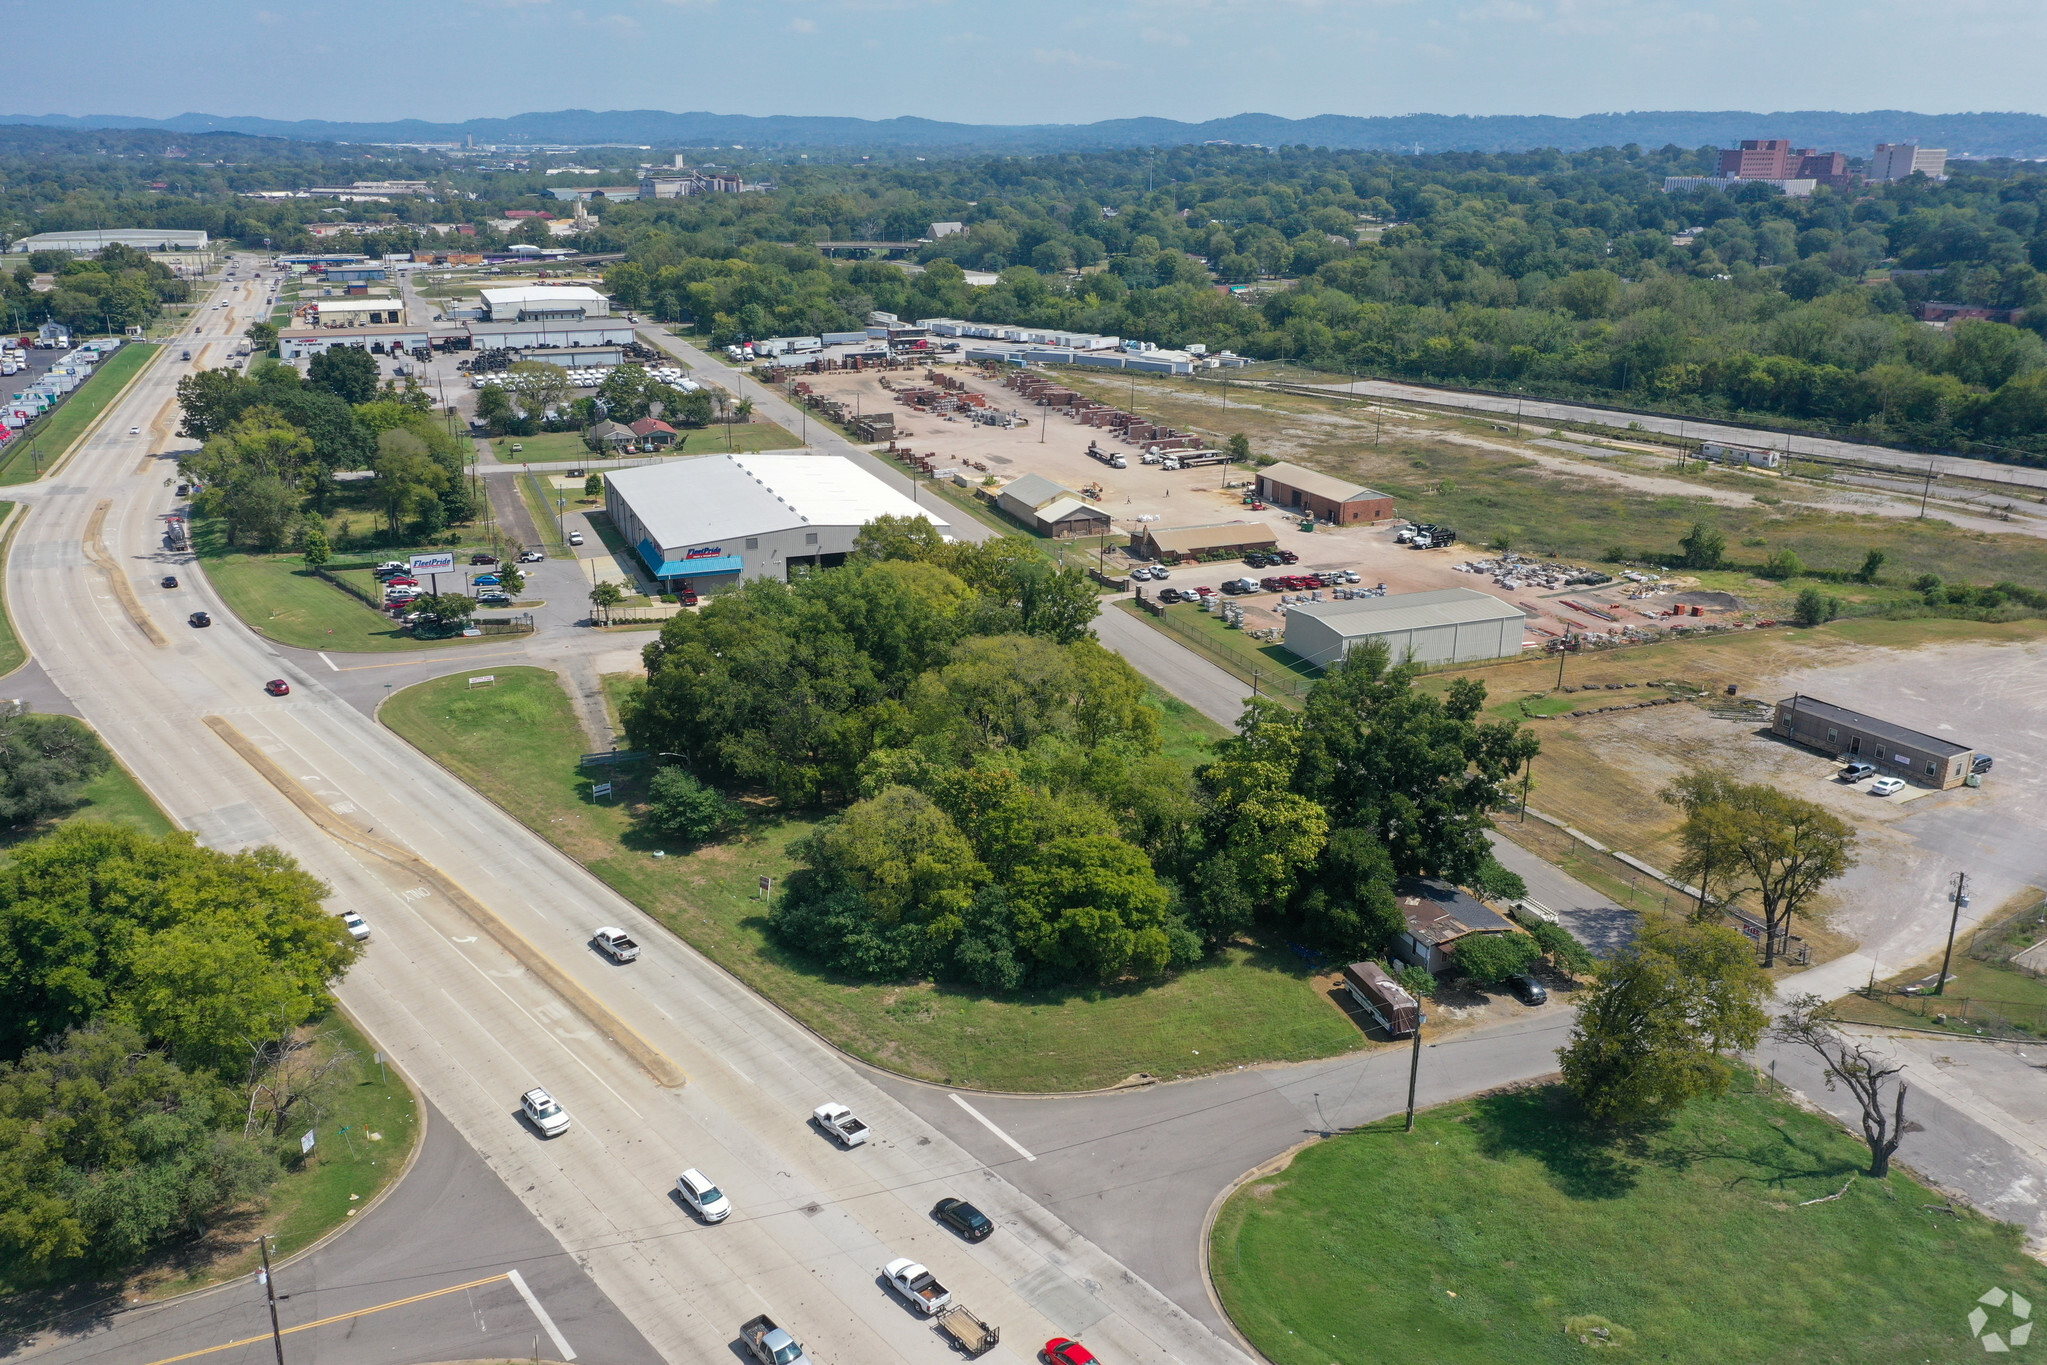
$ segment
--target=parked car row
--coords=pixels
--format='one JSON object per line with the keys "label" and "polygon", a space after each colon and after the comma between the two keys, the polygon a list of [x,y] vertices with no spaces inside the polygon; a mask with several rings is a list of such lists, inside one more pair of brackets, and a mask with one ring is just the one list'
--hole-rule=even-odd
{"label": "parked car row", "polygon": [[1255,551],[1244,556],[1243,563],[1252,568],[1275,567],[1297,563],[1299,557],[1297,552],[1283,549],[1273,549],[1265,551]]}

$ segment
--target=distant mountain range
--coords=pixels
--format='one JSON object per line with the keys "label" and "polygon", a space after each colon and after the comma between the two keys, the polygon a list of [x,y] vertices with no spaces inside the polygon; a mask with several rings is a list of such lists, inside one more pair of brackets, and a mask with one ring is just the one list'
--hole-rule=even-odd
{"label": "distant mountain range", "polygon": [[0,115],[0,123],[68,129],[150,129],[181,133],[229,132],[312,141],[367,143],[413,142],[582,145],[620,143],[683,147],[741,145],[750,150],[795,149],[1027,153],[1197,144],[1207,142],[1407,151],[1509,151],[1548,147],[1570,150],[1635,143],[1645,147],[1731,145],[1742,138],[1789,137],[1795,144],[1865,156],[1876,142],[1918,141],[1958,156],[2047,158],[2047,116],[2018,113],[1924,114],[1900,111],[1842,112],[1631,112],[1567,118],[1537,115],[1356,117],[1327,115],[1295,120],[1255,112],[1198,123],[1151,118],[1109,120],[1087,124],[979,125],[910,118],[875,120],[836,117],[724,115],[702,112],[566,110],[452,123],[413,121],[354,123],[188,114],[164,120],[122,116]]}

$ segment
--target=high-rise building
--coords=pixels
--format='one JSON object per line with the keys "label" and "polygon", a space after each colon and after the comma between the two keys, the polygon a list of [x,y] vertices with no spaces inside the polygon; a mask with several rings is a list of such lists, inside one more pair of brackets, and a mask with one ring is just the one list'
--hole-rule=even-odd
{"label": "high-rise building", "polygon": [[1946,149],[1921,148],[1915,143],[1908,142],[1896,144],[1876,144],[1867,178],[1874,183],[1886,183],[1905,179],[1915,173],[1922,173],[1934,180],[1945,180]]}
{"label": "high-rise building", "polygon": [[1851,183],[1846,157],[1843,153],[1794,148],[1788,139],[1743,140],[1737,149],[1720,151],[1717,169],[1718,178],[1727,179],[1783,181],[1788,180],[1808,180],[1842,189]]}

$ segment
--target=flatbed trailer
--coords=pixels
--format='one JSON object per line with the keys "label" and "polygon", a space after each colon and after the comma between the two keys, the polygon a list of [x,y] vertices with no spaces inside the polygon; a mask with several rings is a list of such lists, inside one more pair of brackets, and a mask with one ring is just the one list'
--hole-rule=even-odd
{"label": "flatbed trailer", "polygon": [[966,1306],[956,1303],[941,1311],[936,1317],[937,1325],[954,1344],[970,1357],[980,1356],[1000,1342],[1000,1329],[987,1323]]}

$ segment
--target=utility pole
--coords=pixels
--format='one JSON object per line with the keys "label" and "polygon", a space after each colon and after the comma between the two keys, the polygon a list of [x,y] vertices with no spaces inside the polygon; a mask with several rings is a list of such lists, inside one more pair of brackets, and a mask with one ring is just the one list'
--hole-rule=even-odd
{"label": "utility pole", "polygon": [[259,1239],[263,1266],[263,1277],[267,1298],[277,1365],[284,1365],[284,1361],[274,1285],[274,1278],[271,1272],[267,1245],[269,1238],[265,1236]]}
{"label": "utility pole", "polygon": [[1519,823],[1525,823],[1527,816],[1528,800],[1532,777],[1533,758],[1531,756],[1524,770],[1524,788],[1519,817]]}
{"label": "utility pole", "polygon": [[1419,1060],[1423,1026],[1426,1022],[1426,1014],[1418,1010],[1411,1057],[1410,1078],[1406,1118],[1405,1131],[1411,1133],[1414,1127]]}
{"label": "utility pole", "polygon": [[1556,687],[1561,688],[1563,682],[1565,658],[1568,652],[1571,636],[1567,625],[1567,632],[1559,651],[1559,669]]}
{"label": "utility pole", "polygon": [[1927,501],[1930,494],[1930,482],[1934,472],[1935,462],[1929,459],[1922,491],[1922,501],[1918,516],[1923,520],[1926,513]]}
{"label": "utility pole", "polygon": [[1958,923],[1959,911],[1965,898],[1966,873],[1957,873],[1952,903],[1951,923],[1939,979],[1936,984],[1934,994],[1943,995],[1951,961],[1953,943]]}

